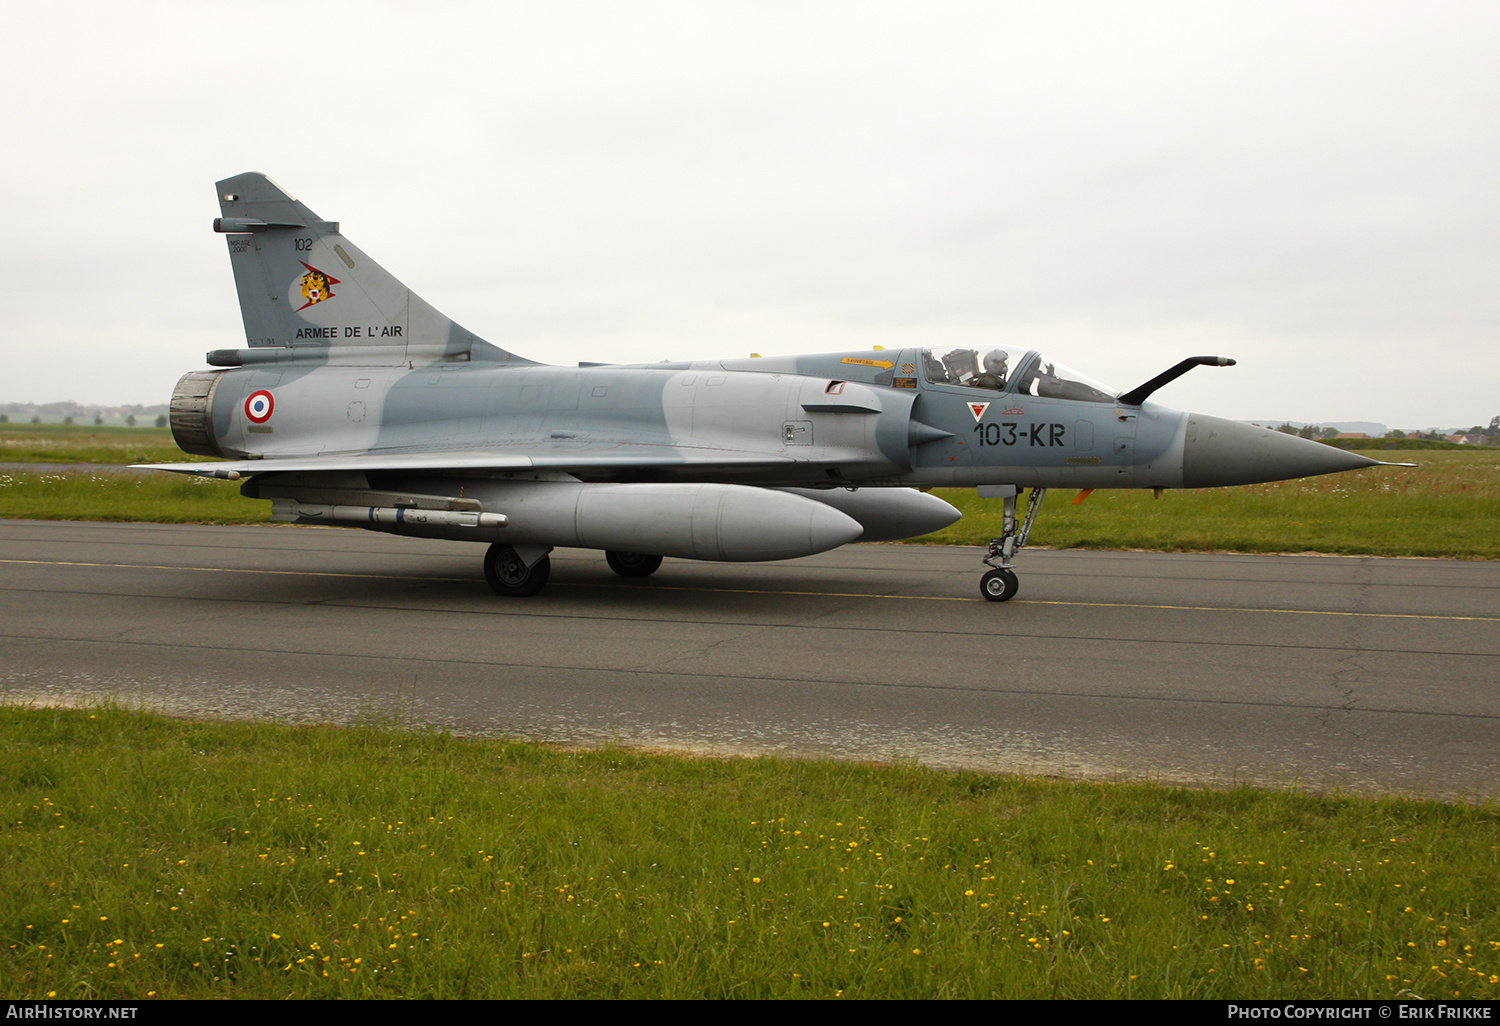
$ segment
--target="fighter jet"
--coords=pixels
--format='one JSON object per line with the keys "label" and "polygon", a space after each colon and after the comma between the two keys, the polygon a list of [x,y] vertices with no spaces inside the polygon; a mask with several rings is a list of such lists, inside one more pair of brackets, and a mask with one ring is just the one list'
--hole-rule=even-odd
{"label": "fighter jet", "polygon": [[[340,524],[406,535],[487,543],[484,577],[499,596],[530,596],[544,588],[555,545],[601,549],[614,572],[630,578],[653,574],[666,556],[723,561],[777,560],[813,554],[856,541],[894,540],[927,534],[959,519],[960,512],[924,489],[967,486],[1004,501],[1003,531],[984,554],[980,592],[987,600],[1006,601],[1019,590],[1013,560],[1026,543],[1047,488],[1203,488],[1290,479],[1377,465],[1379,461],[1278,432],[1150,403],[1152,393],[1197,365],[1230,366],[1230,358],[1192,357],[1127,392],[1108,387],[1024,346],[881,349],[820,355],[569,367],[539,364],[481,339],[430,306],[324,220],[261,173],[244,173],[216,183],[221,213],[213,228],[226,236],[246,334],[247,347],[207,353],[210,368],[183,375],[170,398],[170,425],[180,449],[223,462],[149,465],[154,469],[242,481],[242,495],[271,501],[275,521]],[[1030,488],[1023,516],[1017,499]]]}

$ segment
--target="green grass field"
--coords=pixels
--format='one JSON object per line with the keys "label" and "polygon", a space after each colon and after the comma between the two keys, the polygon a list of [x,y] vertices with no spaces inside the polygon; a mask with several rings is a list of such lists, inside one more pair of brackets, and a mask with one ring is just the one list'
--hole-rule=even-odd
{"label": "green grass field", "polygon": [[192,997],[627,997],[1500,998],[1500,810],[1414,800],[1088,784],[830,762],[689,759],[616,750],[574,751],[367,726],[348,729],[184,722],[116,709],[57,710],[0,708],[0,793],[7,810],[0,836],[0,990],[10,999]]}
{"label": "green grass field", "polygon": [[77,520],[220,524],[270,523],[270,502],[241,498],[237,483],[171,474],[129,474],[70,470],[37,472],[0,472],[0,518],[15,519]]}
{"label": "green grass field", "polygon": [[78,463],[126,465],[136,463],[185,462],[202,458],[188,456],[176,446],[169,429],[113,427],[0,424],[0,463]]}

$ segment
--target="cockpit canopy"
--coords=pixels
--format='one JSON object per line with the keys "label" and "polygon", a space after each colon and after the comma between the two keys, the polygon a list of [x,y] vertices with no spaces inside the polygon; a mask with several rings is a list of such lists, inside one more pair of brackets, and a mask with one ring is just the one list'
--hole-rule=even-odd
{"label": "cockpit canopy", "polygon": [[1078,401],[1113,403],[1120,392],[1031,350],[1000,346],[981,349],[958,347],[943,349],[923,349],[921,353],[925,380],[929,383]]}

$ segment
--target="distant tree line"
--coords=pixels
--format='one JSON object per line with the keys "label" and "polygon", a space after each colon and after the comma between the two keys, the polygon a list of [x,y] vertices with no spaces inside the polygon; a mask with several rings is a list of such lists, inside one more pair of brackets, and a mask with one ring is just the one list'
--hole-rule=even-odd
{"label": "distant tree line", "polygon": [[[1450,441],[1451,436],[1435,431],[1406,431],[1393,428],[1382,437],[1385,442],[1435,442],[1450,446],[1460,444]],[[1328,440],[1335,439],[1339,432],[1336,428],[1308,424],[1298,427],[1287,421],[1274,430],[1304,438]],[[1496,415],[1487,426],[1478,425],[1454,433],[1467,435],[1472,445],[1475,438],[1483,439],[1482,444],[1500,445],[1500,415]],[[1374,440],[1373,436],[1369,439],[1338,439],[1339,445],[1345,448],[1358,447],[1361,443]]]}
{"label": "distant tree line", "polygon": [[[168,427],[169,419],[167,415],[163,414],[154,418],[154,426],[159,429]],[[136,415],[132,413],[126,416],[125,423],[127,427],[136,427],[138,422]],[[0,413],[0,424],[7,424],[11,422],[10,414],[6,413]],[[93,419],[93,424],[100,427],[105,423],[102,415],[96,414]],[[30,419],[30,424],[39,425],[43,423],[40,415],[33,415]],[[75,421],[73,415],[65,416],[63,425],[73,425]]]}
{"label": "distant tree line", "polygon": [[1333,427],[1320,427],[1309,424],[1297,427],[1288,422],[1275,429],[1280,432],[1295,435],[1302,438],[1313,439],[1333,438],[1339,433],[1338,429]]}
{"label": "distant tree line", "polygon": [[[1500,444],[1500,416],[1496,416],[1486,425],[1476,425],[1454,433],[1468,436],[1471,440],[1477,437],[1483,439],[1485,444]],[[1435,431],[1428,432],[1392,430],[1384,436],[1389,439],[1424,440],[1441,441],[1449,437]]]}

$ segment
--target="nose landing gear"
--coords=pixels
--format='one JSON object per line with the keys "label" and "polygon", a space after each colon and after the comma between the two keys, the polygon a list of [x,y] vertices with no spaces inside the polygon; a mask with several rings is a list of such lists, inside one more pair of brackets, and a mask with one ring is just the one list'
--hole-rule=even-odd
{"label": "nose landing gear", "polygon": [[1016,595],[1019,585],[1011,559],[1025,546],[1047,490],[1043,488],[1033,488],[1027,503],[1025,515],[1018,530],[1016,517],[1019,489],[1015,486],[981,486],[978,490],[980,497],[1004,497],[1002,536],[991,540],[983,562],[992,569],[981,577],[980,592],[988,601],[1007,601]]}

